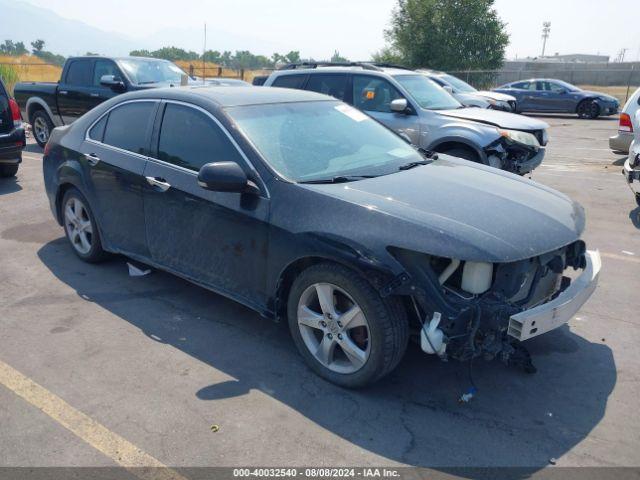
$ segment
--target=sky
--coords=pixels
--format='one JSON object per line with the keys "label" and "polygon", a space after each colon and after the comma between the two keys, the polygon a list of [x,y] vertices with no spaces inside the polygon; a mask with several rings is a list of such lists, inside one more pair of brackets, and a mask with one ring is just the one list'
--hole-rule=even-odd
{"label": "sky", "polygon": [[[365,59],[385,45],[383,33],[397,0],[192,0],[183,3],[172,0],[25,0],[32,4],[53,10],[62,17],[81,21],[103,30],[120,33],[147,47],[170,45],[201,51],[203,43],[203,23],[207,22],[208,36],[207,45],[209,49],[225,50],[247,49],[257,53],[269,55],[275,51],[285,53],[290,50],[299,50],[303,57],[329,58],[335,49],[350,59]],[[628,48],[625,60],[640,60],[640,0],[496,0],[495,8],[507,27],[511,42],[507,50],[507,59],[540,55],[542,21],[551,21],[551,32],[547,45],[547,53],[598,53],[614,56],[623,48]]]}

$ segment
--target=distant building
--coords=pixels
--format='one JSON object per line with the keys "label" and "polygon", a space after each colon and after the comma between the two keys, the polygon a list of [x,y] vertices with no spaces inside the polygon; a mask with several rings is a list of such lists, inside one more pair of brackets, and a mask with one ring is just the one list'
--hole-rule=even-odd
{"label": "distant building", "polygon": [[610,57],[606,55],[584,54],[571,54],[561,55],[557,53],[552,56],[529,57],[517,60],[524,61],[550,62],[573,63],[609,63]]}

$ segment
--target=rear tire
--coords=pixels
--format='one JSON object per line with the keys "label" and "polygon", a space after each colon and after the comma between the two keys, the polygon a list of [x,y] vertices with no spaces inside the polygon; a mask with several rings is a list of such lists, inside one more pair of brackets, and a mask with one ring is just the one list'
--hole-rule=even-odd
{"label": "rear tire", "polygon": [[399,300],[394,298],[382,298],[369,282],[359,274],[341,265],[330,263],[322,263],[305,269],[293,282],[287,304],[288,323],[295,345],[310,368],[323,378],[342,387],[357,388],[373,383],[392,371],[402,359],[407,347],[409,336],[409,325],[405,310]]}
{"label": "rear tire", "polygon": [[53,123],[46,112],[43,110],[38,110],[31,116],[31,125],[34,138],[40,147],[44,148],[49,138],[54,127]]}
{"label": "rear tire", "polygon": [[0,166],[0,177],[5,178],[13,177],[17,174],[19,167],[18,165],[4,165]]}
{"label": "rear tire", "polygon": [[70,188],[65,194],[62,201],[61,210],[65,234],[74,252],[82,260],[89,263],[96,263],[104,260],[109,255],[102,248],[101,240],[98,227],[88,202],[84,196],[75,188]]}

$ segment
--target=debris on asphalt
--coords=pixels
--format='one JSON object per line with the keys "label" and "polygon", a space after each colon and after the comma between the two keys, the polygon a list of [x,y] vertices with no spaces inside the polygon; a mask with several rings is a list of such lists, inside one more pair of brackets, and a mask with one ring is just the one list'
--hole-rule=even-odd
{"label": "debris on asphalt", "polygon": [[138,262],[128,261],[127,263],[129,274],[129,276],[134,277],[138,277],[148,275],[152,270],[148,267]]}
{"label": "debris on asphalt", "polygon": [[212,424],[210,428],[212,432],[217,433],[220,429],[219,425],[215,424]]}

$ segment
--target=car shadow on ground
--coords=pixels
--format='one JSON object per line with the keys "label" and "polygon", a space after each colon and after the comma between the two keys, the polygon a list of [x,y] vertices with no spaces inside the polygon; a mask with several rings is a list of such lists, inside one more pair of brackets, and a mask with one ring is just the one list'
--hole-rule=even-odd
{"label": "car shadow on ground", "polygon": [[[602,419],[611,393],[616,383],[616,367],[610,347],[598,341],[592,342],[564,327],[527,343],[539,372],[531,376],[495,362],[475,361],[472,375],[479,391],[469,404],[459,404],[458,397],[469,389],[468,366],[454,362],[444,363],[412,346],[395,372],[370,388],[354,391],[339,388],[320,379],[305,366],[296,351],[285,325],[272,322],[229,300],[168,274],[157,272],[142,278],[129,278],[124,260],[119,257],[99,265],[83,264],[71,251],[64,237],[43,245],[38,252],[39,258],[52,273],[85,300],[93,302],[140,329],[141,333],[175,348],[234,378],[210,385],[205,378],[199,390],[184,393],[207,402],[237,397],[256,389],[287,405],[318,425],[351,443],[387,459],[411,465],[435,467],[448,472],[448,467],[471,466],[526,466],[522,478],[548,465],[549,459],[561,457],[584,439]],[[355,456],[352,463],[362,463]]]}
{"label": "car shadow on ground", "polygon": [[11,177],[7,178],[0,178],[0,196],[2,195],[14,193],[22,190],[22,188],[17,177]]}
{"label": "car shadow on ground", "polygon": [[43,153],[43,148],[42,148],[36,143],[27,143],[27,144],[23,150],[23,151],[31,153]]}

